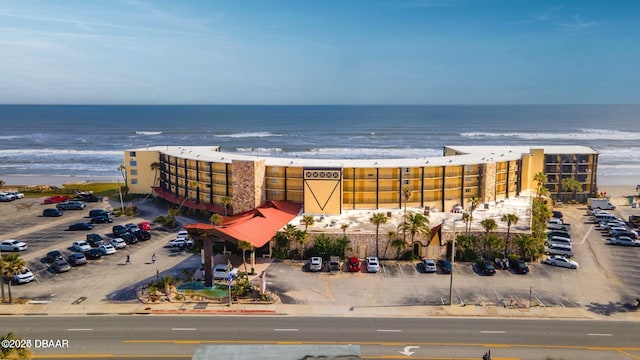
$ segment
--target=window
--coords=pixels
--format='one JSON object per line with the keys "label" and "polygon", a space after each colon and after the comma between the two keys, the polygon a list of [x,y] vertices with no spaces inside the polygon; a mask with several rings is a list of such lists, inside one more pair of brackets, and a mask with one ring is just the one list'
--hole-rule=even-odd
{"label": "window", "polygon": [[131,151],[130,153],[129,151],[129,156],[132,157],[136,157],[136,153],[135,151]]}
{"label": "window", "polygon": [[130,166],[132,167],[136,167],[137,165],[137,161],[135,160],[131,160],[130,162]]}
{"label": "window", "polygon": [[131,184],[137,184],[138,182],[137,178],[132,178],[131,180]]}
{"label": "window", "polygon": [[406,173],[410,173],[410,168],[403,168],[403,171]]}
{"label": "window", "polygon": [[409,180],[403,180],[403,184],[405,185],[409,185]]}
{"label": "window", "polygon": [[137,170],[132,170],[130,171],[132,176],[134,175],[138,175]]}

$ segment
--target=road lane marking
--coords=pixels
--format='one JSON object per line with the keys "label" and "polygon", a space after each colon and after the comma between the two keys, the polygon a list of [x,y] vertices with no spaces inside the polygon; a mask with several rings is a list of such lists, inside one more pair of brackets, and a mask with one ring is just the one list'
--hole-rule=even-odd
{"label": "road lane marking", "polygon": [[276,331],[291,332],[295,332],[299,331],[299,329],[291,328],[277,328],[273,330]]}
{"label": "road lane marking", "polygon": [[378,329],[375,331],[380,332],[402,332],[402,330],[396,329]]}
{"label": "road lane marking", "polygon": [[173,328],[170,330],[175,331],[195,331],[198,329],[194,328]]}
{"label": "road lane marking", "polygon": [[613,336],[613,334],[603,333],[589,333],[586,335],[591,336]]}
{"label": "road lane marking", "polygon": [[481,333],[486,334],[503,334],[506,332],[504,331],[480,331]]}
{"label": "road lane marking", "polygon": [[71,328],[67,329],[67,331],[91,331],[94,329],[88,328]]}

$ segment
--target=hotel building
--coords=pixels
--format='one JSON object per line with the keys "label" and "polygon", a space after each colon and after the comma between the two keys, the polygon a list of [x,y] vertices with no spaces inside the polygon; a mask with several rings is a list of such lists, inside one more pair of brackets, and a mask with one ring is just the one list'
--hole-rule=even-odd
{"label": "hotel building", "polygon": [[547,176],[546,187],[555,200],[570,200],[574,195],[562,189],[562,178],[576,179],[583,187],[576,194],[578,202],[596,194],[598,153],[589,147],[579,146],[445,146],[442,157],[392,159],[316,159],[254,156],[224,152],[215,146],[158,146],[125,150],[126,181],[130,193],[148,193],[153,189],[156,195],[183,207],[219,213],[238,214],[254,209],[267,202],[283,200],[300,204],[305,214],[316,215],[340,214],[343,210],[400,208],[406,206],[449,211],[456,205],[465,205],[470,197],[477,196],[481,203],[490,203],[516,196],[527,190],[535,190],[537,184],[533,180],[535,173],[544,172]]}

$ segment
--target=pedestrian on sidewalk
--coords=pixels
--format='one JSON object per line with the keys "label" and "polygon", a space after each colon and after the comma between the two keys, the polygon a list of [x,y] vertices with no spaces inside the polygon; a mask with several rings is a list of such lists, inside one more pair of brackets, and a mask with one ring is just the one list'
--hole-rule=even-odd
{"label": "pedestrian on sidewalk", "polygon": [[152,258],[152,262],[154,265],[156,261],[156,257],[155,253],[153,254],[151,260]]}
{"label": "pedestrian on sidewalk", "polygon": [[127,254],[126,260],[126,264],[131,264],[130,254]]}

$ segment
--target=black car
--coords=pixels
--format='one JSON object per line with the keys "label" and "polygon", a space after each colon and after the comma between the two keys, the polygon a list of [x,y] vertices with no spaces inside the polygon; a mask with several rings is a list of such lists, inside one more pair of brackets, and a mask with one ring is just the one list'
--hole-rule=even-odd
{"label": "black car", "polygon": [[102,256],[102,252],[97,248],[92,248],[92,249],[85,251],[84,254],[87,260],[93,260],[100,259]]}
{"label": "black car", "polygon": [[122,237],[123,234],[127,234],[129,233],[127,229],[124,226],[120,225],[116,225],[112,227],[112,232],[115,237]]}
{"label": "black car", "polygon": [[87,259],[85,255],[82,253],[74,253],[69,256],[68,261],[71,266],[78,266],[83,265],[87,263]]}
{"label": "black car", "polygon": [[129,233],[125,233],[118,236],[121,238],[125,241],[126,244],[133,244],[138,243],[138,238],[133,234]]}
{"label": "black car", "polygon": [[110,223],[114,220],[108,216],[101,215],[99,216],[93,217],[91,218],[91,222],[92,224],[105,223]]}
{"label": "black car", "polygon": [[482,275],[494,275],[496,272],[494,265],[489,261],[487,260],[478,260],[475,264],[477,271]]}
{"label": "black car", "polygon": [[43,217],[58,217],[63,215],[63,211],[55,208],[48,208],[43,210]]}
{"label": "black car", "polygon": [[149,240],[151,237],[151,236],[150,232],[144,230],[138,229],[140,230],[137,230],[133,233],[138,240],[143,241]]}
{"label": "black car", "polygon": [[83,202],[79,201],[69,201],[65,202],[59,203],[56,206],[57,209],[62,210],[81,210],[85,208],[85,204]]}
{"label": "black car", "polygon": [[551,231],[547,233],[547,238],[550,239],[553,237],[561,237],[570,238],[570,234],[568,232],[564,231],[556,230],[558,231]]}
{"label": "black car", "polygon": [[552,217],[554,218],[563,219],[563,215],[562,212],[558,211],[552,211]]}
{"label": "black car", "polygon": [[452,265],[450,261],[445,259],[438,259],[437,262],[437,266],[441,271],[442,273],[446,274],[450,274],[452,270]]}
{"label": "black car", "polygon": [[104,244],[104,240],[102,236],[98,234],[93,233],[91,234],[87,234],[86,236],[86,240],[91,246],[96,248],[103,244]]}
{"label": "black car", "polygon": [[44,262],[48,263],[52,263],[59,259],[64,259],[64,258],[61,252],[57,250],[54,250],[47,253],[44,259]]}
{"label": "black car", "polygon": [[529,273],[529,268],[524,261],[520,260],[510,260],[509,263],[509,269],[513,272],[517,274],[525,274]]}
{"label": "black car", "polygon": [[69,226],[68,230],[72,231],[85,230],[89,230],[93,229],[93,224],[89,223],[79,222],[80,223],[75,223]]}
{"label": "black car", "polygon": [[89,217],[92,218],[99,216],[105,216],[109,217],[111,214],[111,212],[101,209],[93,209],[89,211]]}
{"label": "black car", "polygon": [[72,200],[78,201],[89,202],[99,202],[103,201],[103,197],[99,196],[96,196],[92,194],[80,195],[82,194],[77,194]]}

